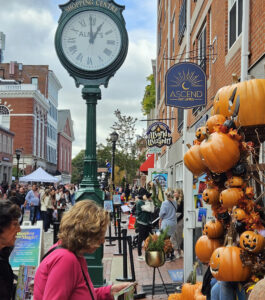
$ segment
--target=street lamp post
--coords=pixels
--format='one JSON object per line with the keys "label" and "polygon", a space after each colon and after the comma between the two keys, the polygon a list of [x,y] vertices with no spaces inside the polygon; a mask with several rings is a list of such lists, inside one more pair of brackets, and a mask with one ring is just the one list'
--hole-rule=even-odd
{"label": "street lamp post", "polygon": [[111,133],[110,136],[112,143],[112,165],[111,163],[112,169],[111,176],[113,188],[113,193],[115,190],[115,186],[114,182],[115,176],[115,155],[116,143],[119,137],[118,133],[116,133],[115,131]]}
{"label": "street lamp post", "polygon": [[16,176],[18,181],[19,178],[19,163],[20,157],[22,152],[21,149],[16,149],[15,151],[17,162],[17,173]]}

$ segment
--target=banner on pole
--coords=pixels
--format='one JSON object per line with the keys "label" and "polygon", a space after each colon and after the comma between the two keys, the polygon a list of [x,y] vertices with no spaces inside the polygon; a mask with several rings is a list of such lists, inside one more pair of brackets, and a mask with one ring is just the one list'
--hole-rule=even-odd
{"label": "banner on pole", "polygon": [[167,106],[171,106],[186,109],[202,106],[206,105],[207,99],[207,80],[206,75],[202,68],[198,65],[190,62],[184,62],[173,65],[167,72],[165,76],[165,101]]}

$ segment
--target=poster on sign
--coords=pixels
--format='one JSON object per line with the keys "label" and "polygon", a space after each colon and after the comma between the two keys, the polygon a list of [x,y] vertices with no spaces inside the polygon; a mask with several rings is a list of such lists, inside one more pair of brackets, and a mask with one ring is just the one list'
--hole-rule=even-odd
{"label": "poster on sign", "polygon": [[10,256],[10,263],[13,270],[18,270],[21,265],[28,266],[38,266],[40,261],[41,242],[42,234],[42,228],[35,226],[21,226],[21,232],[17,232],[17,237],[14,248]]}

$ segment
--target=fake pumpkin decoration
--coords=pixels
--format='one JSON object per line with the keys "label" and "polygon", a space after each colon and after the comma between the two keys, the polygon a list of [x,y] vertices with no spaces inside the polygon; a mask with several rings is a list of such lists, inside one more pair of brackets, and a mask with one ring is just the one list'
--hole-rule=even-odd
{"label": "fake pumpkin decoration", "polygon": [[202,160],[200,154],[199,145],[194,145],[189,148],[189,150],[185,153],[184,157],[184,161],[185,165],[193,174],[197,176],[203,174],[207,169]]}
{"label": "fake pumpkin decoration", "polygon": [[202,235],[197,241],[195,247],[195,251],[196,255],[201,262],[204,263],[208,263],[212,254],[215,249],[222,246],[222,244],[220,240],[216,239],[211,239],[206,236],[208,235]]}
{"label": "fake pumpkin decoration", "polygon": [[247,280],[250,275],[250,268],[246,266],[243,266],[240,256],[241,248],[232,245],[232,238],[228,237],[229,245],[225,247],[221,247],[216,249],[213,253],[210,259],[210,269],[212,274],[217,280],[222,281],[243,281]]}
{"label": "fake pumpkin decoration", "polygon": [[244,181],[242,177],[237,176],[233,176],[231,177],[225,182],[225,186],[228,187],[239,187],[243,185],[244,183]]}
{"label": "fake pumpkin decoration", "polygon": [[220,173],[225,172],[232,168],[238,161],[240,157],[239,143],[231,138],[227,135],[223,133],[219,132],[213,132],[207,140],[205,140],[201,143],[199,147],[201,155],[203,159],[203,163],[214,173]]}
{"label": "fake pumpkin decoration", "polygon": [[204,126],[200,127],[196,130],[196,131],[195,135],[197,140],[200,142],[204,140],[207,136],[207,134],[206,127]]}
{"label": "fake pumpkin decoration", "polygon": [[255,253],[259,253],[263,248],[264,250],[264,237],[258,233],[253,231],[246,231],[242,233],[240,237],[240,247],[250,252]]}
{"label": "fake pumpkin decoration", "polygon": [[240,188],[229,188],[224,190],[220,193],[220,197],[219,199],[221,204],[224,208],[231,209],[238,204],[239,200],[243,197],[244,194],[242,189]]}
{"label": "fake pumpkin decoration", "polygon": [[210,239],[214,239],[222,237],[224,232],[223,226],[221,222],[217,220],[213,220],[209,221],[205,224],[204,229],[203,231],[205,235],[207,235]]}
{"label": "fake pumpkin decoration", "polygon": [[168,300],[181,300],[182,298],[182,294],[180,293],[173,293],[175,294],[170,294],[168,298]]}
{"label": "fake pumpkin decoration", "polygon": [[209,133],[213,133],[215,131],[215,127],[217,127],[223,124],[226,120],[226,118],[221,114],[216,114],[212,116],[207,120],[206,125],[207,130]]}
{"label": "fake pumpkin decoration", "polygon": [[219,89],[215,97],[212,111],[212,115],[218,115],[220,114],[227,118],[229,118],[234,115],[237,115],[236,122],[236,126],[244,126],[265,125],[265,104],[264,100],[265,96],[265,79],[254,79],[223,87]]}
{"label": "fake pumpkin decoration", "polygon": [[217,189],[213,188],[208,188],[204,190],[202,196],[203,201],[204,201],[208,204],[217,204],[219,200],[219,191]]}
{"label": "fake pumpkin decoration", "polygon": [[233,217],[238,221],[240,221],[246,218],[247,218],[247,214],[246,214],[245,210],[244,210],[240,208],[234,208],[233,211]]}

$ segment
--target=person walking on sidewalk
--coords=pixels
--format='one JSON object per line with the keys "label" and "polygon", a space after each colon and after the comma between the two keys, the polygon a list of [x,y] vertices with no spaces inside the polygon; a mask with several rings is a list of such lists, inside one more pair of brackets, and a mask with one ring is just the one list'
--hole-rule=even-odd
{"label": "person walking on sidewalk", "polygon": [[167,260],[172,261],[174,261],[176,258],[174,254],[174,250],[177,249],[176,235],[177,219],[176,213],[177,211],[177,203],[174,199],[174,191],[167,191],[166,194],[167,200],[166,200],[162,203],[159,215],[160,218],[159,223],[159,227],[163,230],[164,230],[168,227],[169,228],[168,233],[170,237],[171,242],[173,246],[173,249],[170,255]]}
{"label": "person walking on sidewalk", "polygon": [[138,199],[139,199],[136,204],[136,215],[138,234],[139,232],[138,239],[138,260],[143,261],[144,261],[144,257],[142,255],[142,243],[149,235],[152,231],[152,225],[151,227],[152,218],[152,214],[154,211],[154,206],[152,211],[152,205],[146,205],[148,200],[148,198],[150,198],[152,194],[148,192],[145,188],[140,188],[139,192],[138,193]]}
{"label": "person walking on sidewalk", "polygon": [[130,283],[124,283],[106,286],[98,288],[94,288],[87,269],[87,265],[84,256],[85,252],[91,254],[104,243],[106,230],[109,223],[109,214],[101,207],[91,200],[84,200],[77,203],[68,211],[64,213],[61,222],[58,236],[59,240],[45,255],[36,272],[34,282],[34,300],[55,300],[59,299],[68,300],[113,300],[113,295],[129,285]]}
{"label": "person walking on sidewalk", "polygon": [[50,201],[50,190],[48,189],[46,189],[41,197],[41,202],[40,200],[41,206],[40,208],[41,212],[41,218],[43,221],[44,232],[47,232],[49,228],[48,210],[48,208]]}
{"label": "person walking on sidewalk", "polygon": [[177,243],[176,256],[178,258],[183,257],[183,220],[184,210],[183,212],[184,206],[184,199],[183,190],[181,189],[176,189],[174,192],[174,197],[177,203],[177,220],[176,239]]}
{"label": "person walking on sidewalk", "polygon": [[30,206],[30,220],[32,225],[34,225],[37,219],[37,216],[40,211],[39,209],[40,201],[40,196],[38,191],[38,187],[34,184],[32,187],[32,191],[31,189],[27,194],[25,199],[27,204]]}
{"label": "person walking on sidewalk", "polygon": [[14,291],[13,283],[14,279],[14,275],[11,267],[9,261],[9,257],[14,246],[16,238],[17,233],[21,231],[19,221],[21,214],[20,208],[9,200],[1,200],[0,203],[0,300],[8,300],[13,299]]}

